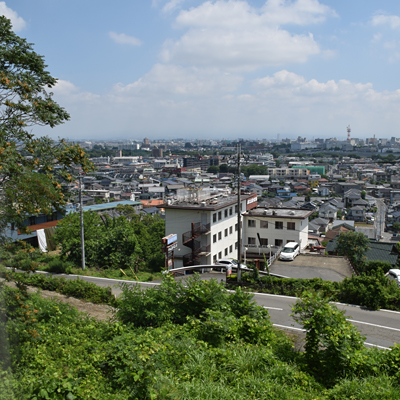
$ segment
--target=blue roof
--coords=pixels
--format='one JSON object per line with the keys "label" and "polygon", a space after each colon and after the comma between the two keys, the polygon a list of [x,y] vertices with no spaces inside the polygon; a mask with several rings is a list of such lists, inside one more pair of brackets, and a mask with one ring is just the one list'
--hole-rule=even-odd
{"label": "blue roof", "polygon": [[[142,204],[138,201],[125,200],[125,201],[112,202],[108,203],[91,205],[83,206],[83,211],[99,211],[113,209],[115,208],[119,205],[129,205],[133,206]],[[67,210],[67,214],[72,213],[70,212],[76,211],[76,208],[72,208],[74,209],[69,209]]]}

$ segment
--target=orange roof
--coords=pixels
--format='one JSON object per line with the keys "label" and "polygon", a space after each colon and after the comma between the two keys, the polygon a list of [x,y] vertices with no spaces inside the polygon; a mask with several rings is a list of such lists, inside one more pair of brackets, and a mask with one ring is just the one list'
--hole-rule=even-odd
{"label": "orange roof", "polygon": [[152,207],[160,205],[161,205],[165,202],[162,200],[140,200],[140,201],[143,205],[144,209],[146,207]]}
{"label": "orange roof", "polygon": [[[38,230],[43,229],[49,228],[57,225],[59,221],[60,220],[55,220],[48,222],[39,224],[28,226],[28,229],[33,232]],[[21,234],[20,230],[18,228],[18,234]]]}

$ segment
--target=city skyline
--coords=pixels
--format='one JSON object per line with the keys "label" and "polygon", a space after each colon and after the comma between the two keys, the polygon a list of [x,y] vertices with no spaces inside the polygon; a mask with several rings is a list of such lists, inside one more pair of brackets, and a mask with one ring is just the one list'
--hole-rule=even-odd
{"label": "city skyline", "polygon": [[71,121],[54,129],[34,127],[32,133],[81,140],[85,139],[106,140],[110,138],[139,140],[144,137],[151,139],[182,137],[186,139],[265,139],[306,137],[310,139],[331,137],[345,138],[347,124],[352,126],[352,136],[386,138],[398,136],[400,93],[400,77],[397,71],[400,63],[400,5],[394,1],[377,2],[356,0],[352,2],[305,0],[291,1],[277,0],[261,1],[257,0],[241,1],[156,0],[145,2],[130,2],[123,0],[116,4],[103,1],[64,1],[54,2],[20,0],[0,2],[0,13],[11,19],[16,33],[34,45],[35,51],[44,56],[48,69],[59,81],[53,91],[55,100],[71,114]]}

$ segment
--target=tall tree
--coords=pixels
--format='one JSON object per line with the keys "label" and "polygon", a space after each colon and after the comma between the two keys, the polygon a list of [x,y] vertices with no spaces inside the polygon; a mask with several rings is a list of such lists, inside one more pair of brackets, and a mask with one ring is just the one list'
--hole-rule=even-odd
{"label": "tall tree", "polygon": [[46,69],[43,57],[34,52],[31,44],[13,32],[11,21],[0,15],[0,197],[0,237],[2,237],[6,225],[11,222],[21,227],[23,222],[28,216],[41,213],[50,214],[56,209],[60,210],[66,201],[66,194],[62,186],[62,181],[72,181],[71,167],[75,165],[85,171],[89,171],[93,167],[84,152],[79,146],[62,140],[57,144],[48,137],[35,137],[30,130],[32,126],[49,126],[53,128],[69,119],[68,113],[53,100],[53,93],[47,91],[58,82]]}
{"label": "tall tree", "polygon": [[341,234],[337,240],[337,251],[338,255],[344,256],[348,256],[351,262],[357,267],[365,262],[365,253],[369,248],[369,239],[360,232],[349,231]]}

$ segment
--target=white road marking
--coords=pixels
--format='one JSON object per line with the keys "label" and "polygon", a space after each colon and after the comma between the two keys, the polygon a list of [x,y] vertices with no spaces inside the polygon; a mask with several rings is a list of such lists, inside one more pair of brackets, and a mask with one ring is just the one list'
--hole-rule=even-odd
{"label": "white road marking", "polygon": [[263,306],[263,308],[267,309],[276,310],[283,311],[283,309],[282,308],[278,308],[272,307]]}
{"label": "white road marking", "polygon": [[299,331],[306,332],[306,330],[301,328],[297,328],[292,326],[285,326],[277,324],[273,324],[273,326],[280,327],[282,328],[295,330]]}
{"label": "white road marking", "polygon": [[391,348],[380,346],[378,345],[365,342],[364,341],[364,345],[374,347],[380,348],[378,349],[392,350]]}
{"label": "white road marking", "polygon": [[391,330],[398,331],[400,332],[400,329],[384,326],[370,323],[366,322],[360,321],[349,319],[348,320],[348,321],[356,323],[363,324],[380,328],[382,328]]}

